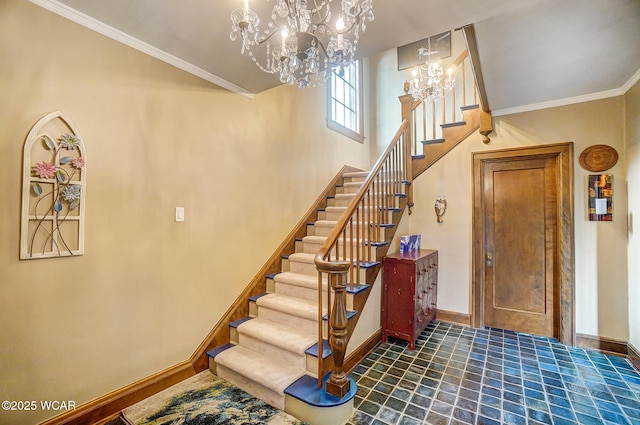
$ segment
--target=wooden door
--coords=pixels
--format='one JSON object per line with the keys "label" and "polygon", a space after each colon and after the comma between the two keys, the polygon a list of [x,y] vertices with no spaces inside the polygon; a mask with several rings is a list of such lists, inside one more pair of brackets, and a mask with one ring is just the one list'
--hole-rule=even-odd
{"label": "wooden door", "polygon": [[554,324],[556,279],[554,253],[556,248],[557,200],[555,160],[549,158],[513,160],[488,164],[484,169],[485,225],[485,266],[484,320],[486,326],[548,336],[555,336]]}
{"label": "wooden door", "polygon": [[573,265],[572,220],[571,144],[558,145],[474,154],[474,324],[558,338],[567,344],[573,341]]}

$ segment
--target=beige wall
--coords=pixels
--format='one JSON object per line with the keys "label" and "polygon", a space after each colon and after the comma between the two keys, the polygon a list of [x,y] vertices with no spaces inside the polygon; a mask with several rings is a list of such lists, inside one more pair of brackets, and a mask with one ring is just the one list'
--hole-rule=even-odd
{"label": "beige wall", "polygon": [[628,91],[625,97],[626,107],[626,124],[625,129],[627,177],[626,181],[629,199],[628,258],[629,323],[630,342],[636,349],[640,349],[640,263],[638,259],[640,255],[640,193],[638,189],[640,185],[640,82]]}
{"label": "beige wall", "polygon": [[[577,160],[580,153],[588,146],[601,143],[612,145],[624,159],[624,97],[620,97],[531,112],[499,117],[495,119],[495,132],[489,145],[484,145],[479,134],[474,134],[416,180],[414,184],[415,209],[410,218],[409,231],[422,234],[422,247],[439,249],[439,268],[438,309],[470,314],[471,295],[472,179],[472,152],[570,141],[574,141],[575,200],[576,332],[628,341],[629,336],[627,269],[627,202],[624,160],[608,171],[614,174],[614,222],[588,222],[586,210],[586,188],[588,172],[581,168]],[[370,59],[371,74],[376,76],[375,85],[377,108],[376,135],[392,135],[399,125],[400,105],[397,96],[402,93],[402,84],[409,74],[396,72],[396,50],[390,50]],[[449,203],[443,224],[437,224],[433,206],[437,195],[445,195]]]}
{"label": "beige wall", "polygon": [[[187,359],[333,176],[345,164],[366,168],[369,163],[369,145],[357,143],[325,129],[325,88],[301,91],[285,86],[262,93],[252,100],[226,91],[86,29],[23,0],[1,0],[0,5],[0,89],[0,156],[3,160],[0,172],[0,400],[71,400],[81,404]],[[88,158],[85,256],[74,258],[18,261],[21,185],[22,147],[29,129],[43,116],[58,109],[73,121],[85,144]],[[40,410],[29,413],[0,411],[0,424],[32,423],[56,414]],[[173,223],[174,207],[185,206],[185,223]]]}

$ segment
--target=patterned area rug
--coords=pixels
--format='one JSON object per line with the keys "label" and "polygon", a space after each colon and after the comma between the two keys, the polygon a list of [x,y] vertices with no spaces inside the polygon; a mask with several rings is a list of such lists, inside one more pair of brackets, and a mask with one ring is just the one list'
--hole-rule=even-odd
{"label": "patterned area rug", "polygon": [[123,411],[123,418],[132,425],[205,425],[230,424],[241,425],[258,424],[281,425],[304,425],[304,423],[282,411],[273,407],[241,390],[206,370],[192,377],[130,407]]}

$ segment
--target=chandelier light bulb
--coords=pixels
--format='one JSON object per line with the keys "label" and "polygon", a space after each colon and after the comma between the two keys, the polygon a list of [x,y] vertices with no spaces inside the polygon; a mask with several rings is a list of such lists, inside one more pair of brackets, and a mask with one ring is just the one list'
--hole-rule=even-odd
{"label": "chandelier light bulb", "polygon": [[282,52],[283,56],[285,54],[286,44],[286,40],[289,35],[288,29],[287,28],[283,28],[280,33],[281,35],[282,43],[281,41]]}

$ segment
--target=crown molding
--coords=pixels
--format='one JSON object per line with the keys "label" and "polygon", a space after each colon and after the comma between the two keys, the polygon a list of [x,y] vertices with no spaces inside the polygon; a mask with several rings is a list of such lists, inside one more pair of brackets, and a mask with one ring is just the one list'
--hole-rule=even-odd
{"label": "crown molding", "polygon": [[532,104],[525,105],[509,108],[494,110],[491,112],[493,117],[533,111],[557,107],[580,103],[603,99],[623,95],[624,93],[621,88],[619,88],[590,94],[566,98]]}
{"label": "crown molding", "polygon": [[509,108],[495,110],[491,112],[494,117],[505,115],[527,112],[544,109],[592,101],[625,95],[640,79],[640,70],[638,70],[624,85],[619,88],[578,96],[555,100]]}
{"label": "crown molding", "polygon": [[640,69],[622,86],[622,90],[625,95],[639,80],[640,82]]}
{"label": "crown molding", "polygon": [[253,98],[254,94],[220,77],[151,45],[110,26],[55,0],[28,0],[33,3],[58,15],[68,19],[87,28],[153,57],[232,92],[236,93],[249,98]]}

